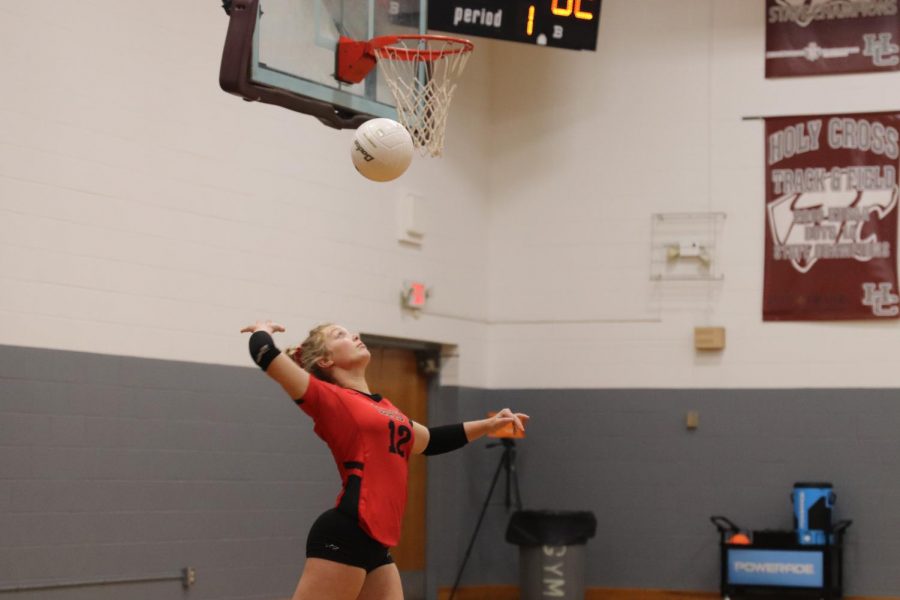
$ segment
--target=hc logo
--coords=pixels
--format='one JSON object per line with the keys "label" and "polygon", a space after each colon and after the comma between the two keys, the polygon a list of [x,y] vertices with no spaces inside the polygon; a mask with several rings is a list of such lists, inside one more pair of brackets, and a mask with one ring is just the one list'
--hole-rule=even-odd
{"label": "hc logo", "polygon": [[865,45],[862,55],[871,57],[874,65],[880,67],[896,66],[900,60],[897,55],[900,50],[900,46],[891,42],[892,35],[889,33],[882,33],[878,34],[863,34]]}
{"label": "hc logo", "polygon": [[900,300],[900,296],[892,293],[892,284],[887,282],[878,284],[876,289],[876,283],[867,282],[862,284],[864,292],[864,297],[861,303],[865,306],[870,306],[874,315],[881,317],[888,317],[895,316],[900,313],[900,309],[897,305]]}

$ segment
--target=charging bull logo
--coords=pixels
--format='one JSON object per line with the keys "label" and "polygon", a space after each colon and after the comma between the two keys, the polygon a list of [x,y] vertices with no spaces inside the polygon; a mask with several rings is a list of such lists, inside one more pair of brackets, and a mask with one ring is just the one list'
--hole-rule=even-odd
{"label": "charging bull logo", "polygon": [[820,259],[853,259],[865,263],[874,258],[891,258],[890,242],[878,239],[877,224],[891,215],[898,202],[898,190],[895,185],[892,189],[856,191],[826,191],[786,194],[767,204],[768,223],[773,242],[773,259],[788,260],[796,271],[806,274]]}

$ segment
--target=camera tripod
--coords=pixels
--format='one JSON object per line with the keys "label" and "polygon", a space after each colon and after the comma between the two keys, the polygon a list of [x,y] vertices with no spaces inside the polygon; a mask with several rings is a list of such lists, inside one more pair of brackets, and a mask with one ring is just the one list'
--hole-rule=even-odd
{"label": "camera tripod", "polygon": [[463,571],[471,554],[475,542],[491,499],[496,487],[501,471],[505,471],[505,506],[507,510],[514,504],[517,510],[522,510],[522,505],[516,465],[516,449],[515,440],[510,438],[501,438],[498,442],[487,444],[486,449],[502,446],[503,452],[495,472],[487,495],[485,499],[473,533],[470,540],[462,563],[457,573],[453,587],[449,596],[449,600],[453,600],[461,579]]}

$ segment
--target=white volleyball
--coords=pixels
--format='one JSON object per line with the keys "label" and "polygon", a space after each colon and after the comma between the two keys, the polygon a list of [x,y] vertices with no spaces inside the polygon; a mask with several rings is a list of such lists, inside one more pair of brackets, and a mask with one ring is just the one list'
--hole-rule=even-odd
{"label": "white volleyball", "polygon": [[399,122],[386,118],[376,118],[365,122],[356,130],[351,147],[351,156],[355,167],[365,177],[374,181],[383,182],[395,179],[404,173],[411,163],[414,149],[411,135]]}

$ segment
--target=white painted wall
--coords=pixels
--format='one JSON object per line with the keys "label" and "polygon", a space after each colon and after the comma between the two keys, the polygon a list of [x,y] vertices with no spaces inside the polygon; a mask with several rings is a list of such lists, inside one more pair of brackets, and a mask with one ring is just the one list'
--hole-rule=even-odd
{"label": "white painted wall", "polygon": [[[607,0],[603,5],[598,52],[577,53],[516,45],[498,46],[491,57],[495,83],[492,91],[491,250],[490,367],[489,388],[715,387],[894,387],[900,384],[895,366],[898,334],[897,322],[805,323],[763,323],[761,314],[764,225],[764,156],[763,121],[742,121],[743,116],[868,111],[899,109],[900,75],[895,73],[766,81],[764,77],[765,17],[763,0]],[[721,282],[650,282],[651,215],[655,212],[718,211],[726,213],[720,248]],[[726,326],[728,347],[721,354],[701,355],[692,350],[694,325]]]}
{"label": "white painted wall", "polygon": [[[216,2],[88,0],[79,3],[33,0],[0,5],[0,72],[4,72],[0,115],[0,344],[241,365],[250,364],[238,328],[258,318],[273,318],[289,327],[284,341],[297,341],[316,323],[332,319],[364,332],[459,345],[460,359],[451,361],[452,372],[475,385],[485,382],[484,338],[487,288],[487,108],[489,87],[486,54],[473,58],[461,90],[444,161],[419,159],[398,182],[377,185],[358,176],[349,159],[351,132],[329,129],[313,118],[266,105],[246,103],[218,89],[218,69],[228,19]],[[408,191],[423,195],[426,238],[421,250],[399,245],[396,239],[396,201]],[[422,279],[435,289],[430,305],[435,312],[467,316],[468,321],[434,317],[417,319],[400,309],[400,290],[406,279]]]}
{"label": "white painted wall", "polygon": [[[598,51],[581,53],[480,40],[451,110],[445,158],[418,161],[400,181],[378,186],[358,177],[346,156],[351,133],[329,130],[313,118],[227,96],[216,84],[227,19],[216,3],[33,0],[0,5],[0,68],[4,74],[0,111],[0,343],[226,364],[248,364],[238,328],[258,316],[284,320],[292,342],[318,321],[337,320],[364,332],[458,345],[459,359],[450,359],[443,382],[480,387],[766,387],[897,386],[893,360],[897,323],[762,323],[763,124],[741,116],[897,109],[900,74],[884,74],[768,81],[763,78],[764,21],[763,0],[605,0]],[[651,213],[718,210],[727,214],[719,252],[722,282],[650,282]],[[394,203],[406,191],[425,195],[426,246],[417,251],[396,243]],[[401,310],[397,297],[404,279],[421,278],[434,288],[428,312],[417,319]],[[725,325],[728,347],[721,355],[697,355],[691,346],[694,325]]]}

